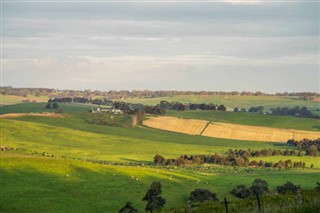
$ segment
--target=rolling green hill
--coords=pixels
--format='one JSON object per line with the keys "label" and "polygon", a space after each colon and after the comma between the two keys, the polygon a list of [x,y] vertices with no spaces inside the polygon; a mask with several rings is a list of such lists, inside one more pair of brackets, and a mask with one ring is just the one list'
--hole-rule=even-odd
{"label": "rolling green hill", "polygon": [[[251,149],[278,148],[283,149],[292,148],[273,143],[230,140],[188,135],[140,127],[121,127],[90,124],[92,114],[86,112],[92,107],[87,105],[72,104],[62,105],[63,111],[69,113],[63,118],[56,118],[29,116],[6,119],[1,119],[0,125],[1,133],[1,146],[19,148],[16,150],[0,152],[1,173],[0,180],[0,211],[5,212],[103,212],[117,212],[128,200],[142,212],[146,204],[141,200],[152,182],[158,180],[163,183],[163,195],[167,200],[166,208],[180,207],[185,205],[192,190],[196,188],[206,188],[216,192],[221,200],[226,196],[228,200],[237,199],[228,192],[235,186],[239,184],[249,185],[254,179],[259,178],[267,180],[272,190],[289,180],[300,185],[305,189],[313,189],[320,178],[320,157],[293,157],[295,161],[306,161],[307,167],[314,163],[314,168],[281,170],[277,169],[243,168],[224,167],[220,166],[183,168],[177,167],[155,167],[151,163],[155,154],[160,154],[167,158],[171,157],[175,158],[183,154],[224,154],[230,149]],[[268,122],[268,117],[254,115],[245,118],[244,114],[214,112],[212,116],[205,114],[209,112],[202,111],[195,115],[188,112],[174,116],[195,116],[199,118],[216,119],[223,121],[248,122],[257,125],[267,123],[271,125],[281,122],[284,127],[292,126],[292,122],[301,121],[300,118],[289,118],[294,120]],[[19,112],[23,109],[27,112],[46,110],[43,103],[29,103],[1,107],[2,112]],[[279,157],[261,158],[267,161],[277,161]],[[296,128],[312,127],[306,122]],[[107,160],[107,164],[91,163]]]}

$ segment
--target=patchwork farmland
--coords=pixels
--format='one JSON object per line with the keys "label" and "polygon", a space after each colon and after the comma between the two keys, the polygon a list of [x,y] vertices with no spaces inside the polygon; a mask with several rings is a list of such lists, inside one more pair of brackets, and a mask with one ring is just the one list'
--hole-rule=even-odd
{"label": "patchwork farmland", "polygon": [[[305,152],[300,156],[268,156],[250,157],[251,161],[271,162],[275,164],[281,161],[305,162],[304,168],[272,168],[211,165],[193,165],[183,166],[155,165],[154,158],[157,153],[168,159],[188,155],[215,155],[226,156],[230,150],[259,150],[280,149],[281,151],[298,149],[276,141],[284,134],[284,141],[300,134],[305,137],[319,137],[318,120],[314,119],[289,117],[280,117],[257,114],[210,111],[168,111],[167,116],[145,117],[142,124],[135,127],[126,124],[130,121],[130,115],[97,114],[89,113],[93,106],[89,104],[60,104],[62,114],[54,113],[54,109],[45,109],[45,103],[23,103],[19,104],[1,106],[1,165],[1,179],[0,210],[4,212],[40,212],[54,210],[58,211],[93,212],[117,212],[128,201],[132,202],[135,208],[143,212],[146,203],[141,200],[152,181],[160,181],[163,186],[163,196],[167,201],[163,212],[170,212],[172,208],[179,208],[185,206],[189,198],[190,192],[197,188],[203,188],[215,192],[220,201],[227,198],[231,205],[242,201],[230,194],[230,190],[240,184],[250,185],[252,181],[259,178],[267,181],[271,191],[275,192],[277,186],[289,181],[299,185],[307,192],[315,188],[315,184],[320,178],[319,156],[305,156]],[[44,205],[35,205],[35,200]],[[263,140],[271,141],[279,143],[268,143]],[[276,133],[278,138],[270,137]]]}

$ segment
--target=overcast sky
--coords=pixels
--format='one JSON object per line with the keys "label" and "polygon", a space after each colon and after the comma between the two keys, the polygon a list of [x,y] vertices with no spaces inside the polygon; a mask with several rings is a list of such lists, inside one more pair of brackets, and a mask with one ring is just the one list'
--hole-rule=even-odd
{"label": "overcast sky", "polygon": [[251,91],[277,92],[308,91],[319,92],[320,77],[319,64],[319,1],[242,1],[220,0],[212,2],[128,2],[101,2],[61,1],[57,2],[43,1],[18,1],[2,1],[2,85],[18,87],[41,87],[65,89],[118,90],[124,89],[133,90],[176,90]]}

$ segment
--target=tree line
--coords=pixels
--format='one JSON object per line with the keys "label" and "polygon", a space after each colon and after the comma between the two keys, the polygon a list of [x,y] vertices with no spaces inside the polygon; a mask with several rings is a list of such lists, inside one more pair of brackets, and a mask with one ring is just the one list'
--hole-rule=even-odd
{"label": "tree line", "polygon": [[184,95],[222,95],[245,96],[295,96],[302,100],[306,100],[316,96],[320,95],[319,93],[309,92],[286,92],[273,94],[257,91],[258,92],[242,91],[243,92],[235,91],[228,92],[218,91],[186,91],[164,90],[153,91],[149,90],[131,90],[133,91],[125,90],[112,90],[108,91],[90,90],[62,90],[50,88],[16,88],[9,86],[1,86],[1,94],[6,95],[13,95],[27,97],[28,95],[41,96],[48,96],[51,98],[59,96],[60,97],[73,97],[78,96],[87,98],[91,98],[99,96],[111,99],[144,98],[167,97],[171,96]]}
{"label": "tree line", "polygon": [[216,105],[212,103],[207,104],[205,103],[197,104],[193,103],[189,103],[185,104],[177,101],[167,102],[169,101],[160,101],[160,106],[165,109],[168,110],[176,110],[180,111],[189,110],[215,110],[226,111],[226,107],[222,104],[223,105]]}
{"label": "tree line", "polygon": [[[161,155],[158,154],[154,156],[154,164],[160,166],[190,166],[208,164],[213,164],[227,166],[255,167],[270,168],[305,168],[306,166],[305,162],[301,161],[293,162],[289,159],[284,161],[280,160],[277,162],[267,162],[262,160],[258,161],[250,161],[248,157],[242,156],[236,157],[235,155],[229,154],[227,157],[216,154],[212,155],[183,155],[177,158],[172,158],[166,159]],[[313,168],[313,165],[310,166]]]}

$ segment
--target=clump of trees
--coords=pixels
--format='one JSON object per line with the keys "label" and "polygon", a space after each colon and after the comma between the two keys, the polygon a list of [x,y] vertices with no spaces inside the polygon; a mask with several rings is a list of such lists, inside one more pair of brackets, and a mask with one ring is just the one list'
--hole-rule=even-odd
{"label": "clump of trees", "polygon": [[175,110],[179,111],[190,110],[215,110],[226,111],[226,107],[223,105],[216,105],[212,103],[207,104],[205,103],[198,104],[192,103],[184,104],[180,102],[176,101],[171,102],[165,101],[160,101],[160,106],[167,110]]}
{"label": "clump of trees", "polygon": [[195,189],[195,190],[191,192],[189,199],[193,202],[197,202],[212,201],[219,201],[217,197],[216,193],[214,193],[206,189]]}
{"label": "clump of trees", "polygon": [[320,116],[314,114],[304,106],[302,107],[297,106],[293,108],[285,107],[279,107],[271,109],[270,110],[270,114],[275,115],[293,116],[300,117],[309,118],[320,119]]}
{"label": "clump of trees", "polygon": [[160,209],[165,205],[166,201],[162,196],[160,196],[162,192],[162,186],[160,182],[159,182],[156,181],[151,184],[150,188],[142,199],[142,201],[146,201],[147,203],[145,210],[148,211],[152,212],[157,209]]}
{"label": "clump of trees", "polygon": [[264,107],[262,106],[259,106],[255,107],[250,107],[248,111],[248,112],[259,113],[263,113]]}
{"label": "clump of trees", "polygon": [[304,139],[300,141],[297,141],[292,139],[287,141],[287,144],[291,146],[298,147],[300,152],[303,151],[305,151],[306,155],[313,156],[317,156],[320,151],[320,138],[319,138],[315,140]]}
{"label": "clump of trees", "polygon": [[300,168],[305,168],[305,163],[301,161],[299,162],[293,162],[289,159],[284,161],[280,159],[277,163],[261,161],[250,161],[249,158],[252,157],[273,156],[277,155],[288,156],[293,156],[297,153],[293,150],[287,150],[265,149],[252,151],[250,150],[234,150],[230,149],[228,152],[226,157],[221,155],[216,154],[212,155],[182,155],[177,158],[172,158],[166,159],[160,155],[156,155],[154,158],[154,163],[161,166],[165,165],[170,166],[176,165],[177,166],[186,166],[201,165],[205,163],[210,164],[214,164],[228,166],[245,166],[258,167],[281,168],[293,168],[291,167]]}

